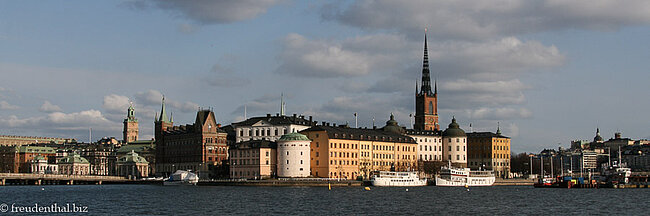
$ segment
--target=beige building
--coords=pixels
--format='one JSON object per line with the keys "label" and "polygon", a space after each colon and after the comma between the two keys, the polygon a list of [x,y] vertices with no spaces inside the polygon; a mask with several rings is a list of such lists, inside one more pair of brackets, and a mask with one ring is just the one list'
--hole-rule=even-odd
{"label": "beige building", "polygon": [[117,160],[116,165],[117,175],[126,177],[134,179],[148,177],[149,175],[149,163],[144,157],[140,156],[132,150],[132,151],[121,157]]}
{"label": "beige building", "polygon": [[443,162],[451,162],[452,166],[462,168],[467,167],[467,136],[464,130],[460,129],[459,124],[457,123],[455,118],[453,118],[447,129],[443,133]]}
{"label": "beige building", "polygon": [[276,168],[277,168],[276,164],[277,154],[276,156],[277,143],[275,142],[264,140],[251,140],[234,144],[229,148],[230,162],[230,178],[237,179],[243,178],[248,179],[265,179],[275,177],[277,172]]}
{"label": "beige building", "polygon": [[58,174],[58,165],[56,164],[48,164],[48,159],[40,155],[35,157],[34,158],[31,162],[31,173],[40,174]]}
{"label": "beige building", "polygon": [[32,144],[37,143],[57,143],[55,144],[73,143],[77,141],[75,139],[59,138],[44,137],[24,136],[1,135],[0,136],[0,146],[16,146]]}
{"label": "beige building", "polygon": [[360,176],[368,178],[373,171],[388,171],[392,169],[399,171],[415,170],[417,158],[417,144],[413,138],[388,131],[396,128],[389,127],[380,130],[353,128],[345,126],[334,127],[325,125],[319,125],[300,132],[306,135],[311,141],[311,172],[313,177],[355,179]]}
{"label": "beige building", "polygon": [[494,171],[496,177],[507,178],[510,172],[510,159],[511,154],[510,145],[510,138],[502,135],[499,129],[497,133],[487,132],[467,133],[468,159],[468,166],[472,169],[478,169],[480,168]]}
{"label": "beige building", "polygon": [[72,153],[65,157],[64,157],[58,161],[59,171],[60,174],[73,175],[90,175],[90,164],[88,160],[75,153]]}
{"label": "beige building", "polygon": [[441,131],[423,131],[407,130],[406,132],[408,136],[412,137],[418,144],[418,160],[423,161],[442,161],[443,144]]}

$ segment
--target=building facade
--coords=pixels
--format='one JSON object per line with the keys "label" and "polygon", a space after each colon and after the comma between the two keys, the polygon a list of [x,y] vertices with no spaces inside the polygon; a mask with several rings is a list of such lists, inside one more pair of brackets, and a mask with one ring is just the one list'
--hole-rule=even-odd
{"label": "building facade", "polygon": [[468,158],[468,167],[472,169],[480,169],[493,170],[496,177],[507,178],[510,172],[510,158],[511,154],[510,147],[510,138],[502,135],[499,128],[496,133],[488,132],[481,132],[467,133],[467,142],[468,150],[467,154]]}
{"label": "building facade", "polygon": [[295,114],[291,116],[278,115],[274,116],[268,114],[264,117],[253,117],[241,122],[233,123],[232,125],[235,132],[235,142],[241,142],[251,140],[262,140],[277,141],[283,134],[295,133],[311,127],[314,123],[311,116],[307,119],[303,116],[298,116]]}
{"label": "building facade", "polygon": [[135,111],[132,103],[128,108],[127,113],[127,117],[124,119],[123,124],[124,128],[123,129],[123,142],[125,143],[129,143],[138,140],[139,129],[138,128],[138,121],[136,117],[135,119]]}
{"label": "building facade", "polygon": [[234,179],[265,179],[277,176],[277,143],[272,141],[264,140],[250,140],[234,144],[229,148],[230,154],[230,177]]}
{"label": "building facade", "polygon": [[459,125],[454,117],[446,130],[442,133],[443,139],[443,162],[450,162],[452,166],[464,168],[467,167],[467,136],[464,130],[460,129]]}
{"label": "building facade", "polygon": [[277,173],[278,177],[306,177],[310,176],[310,141],[305,135],[297,133],[290,133],[282,136],[277,142],[277,151],[278,163]]}
{"label": "building facade", "polygon": [[62,138],[41,137],[29,136],[20,136],[4,135],[0,135],[0,146],[14,146],[27,145],[37,143],[54,143],[58,144],[71,143],[76,143],[76,139]]}
{"label": "building facade", "polygon": [[415,170],[417,163],[417,144],[413,138],[389,131],[373,129],[350,128],[345,125],[333,127],[323,123],[324,125],[315,126],[300,132],[312,140],[310,145],[311,151],[310,157],[311,175],[315,177],[333,178],[354,179],[359,177],[368,178],[373,171],[388,171],[393,170],[400,171]]}
{"label": "building facade", "polygon": [[443,144],[442,139],[442,131],[430,130],[432,131],[425,131],[407,130],[406,132],[408,136],[412,137],[418,144],[418,160],[423,161],[442,161]]}
{"label": "building facade", "polygon": [[214,113],[210,110],[202,110],[198,111],[194,124],[183,125],[179,126],[173,126],[173,117],[171,120],[167,118],[165,104],[163,99],[161,114],[155,122],[156,172],[162,176],[167,176],[179,169],[197,171],[200,178],[207,178],[210,174],[210,170],[217,166],[221,166],[224,161],[228,159],[227,133],[220,129],[221,125],[217,123]]}
{"label": "building facade", "polygon": [[140,156],[134,151],[132,151],[121,157],[117,159],[116,168],[118,176],[122,176],[127,178],[132,179],[144,178],[149,176],[149,163],[144,157]]}
{"label": "building facade", "polygon": [[84,158],[80,154],[72,153],[67,156],[62,158],[57,162],[59,169],[59,174],[72,175],[90,175],[90,163]]}
{"label": "building facade", "polygon": [[46,158],[42,156],[36,156],[31,162],[31,173],[38,174],[58,174],[58,165],[56,164],[50,164]]}
{"label": "building facade", "polygon": [[0,146],[0,172],[7,173],[31,173],[32,169],[31,165],[33,160],[38,157],[43,157],[51,163],[55,161],[56,152],[53,148],[49,147],[33,146]]}

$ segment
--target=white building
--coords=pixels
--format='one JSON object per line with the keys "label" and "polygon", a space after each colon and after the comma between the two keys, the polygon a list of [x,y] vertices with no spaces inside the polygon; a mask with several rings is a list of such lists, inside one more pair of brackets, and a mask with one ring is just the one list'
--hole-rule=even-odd
{"label": "white building", "polygon": [[47,160],[45,157],[41,156],[36,156],[31,162],[31,173],[40,174],[58,174],[58,165],[56,164],[48,164]]}
{"label": "white building", "polygon": [[460,129],[460,128],[455,118],[453,118],[447,129],[443,132],[442,136],[443,140],[443,162],[451,161],[452,165],[456,167],[467,167],[467,136],[464,130]]}
{"label": "white building", "polygon": [[423,131],[407,130],[406,132],[408,136],[412,137],[418,144],[417,150],[418,152],[418,160],[423,161],[442,161],[443,149],[443,144],[441,131]]}
{"label": "white building", "polygon": [[236,135],[235,141],[238,143],[240,142],[252,140],[264,140],[275,141],[279,139],[283,134],[296,133],[302,130],[310,128],[314,123],[311,116],[307,119],[303,116],[298,116],[295,114],[291,116],[278,115],[274,116],[268,114],[264,117],[253,117],[241,122],[233,123],[232,125]]}
{"label": "white building", "polygon": [[305,135],[297,133],[290,133],[282,136],[277,142],[277,147],[278,167],[277,171],[278,177],[308,177],[310,174],[310,141]]}

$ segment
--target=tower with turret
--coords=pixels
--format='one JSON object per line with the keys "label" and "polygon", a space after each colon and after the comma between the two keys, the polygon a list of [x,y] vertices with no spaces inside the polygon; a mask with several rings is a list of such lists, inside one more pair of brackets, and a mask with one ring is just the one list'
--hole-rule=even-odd
{"label": "tower with turret", "polygon": [[437,82],[434,82],[434,89],[431,88],[431,80],[429,68],[428,55],[426,31],[425,30],[424,49],[424,55],[422,72],[421,85],[419,91],[416,83],[416,91],[415,95],[416,101],[416,109],[414,129],[419,131],[426,130],[440,130],[437,108]]}
{"label": "tower with turret", "polygon": [[139,129],[138,128],[138,121],[134,114],[134,108],[132,103],[131,103],[127,111],[127,117],[124,119],[123,124],[124,128],[123,129],[123,142],[126,143],[130,143],[134,141],[138,140]]}

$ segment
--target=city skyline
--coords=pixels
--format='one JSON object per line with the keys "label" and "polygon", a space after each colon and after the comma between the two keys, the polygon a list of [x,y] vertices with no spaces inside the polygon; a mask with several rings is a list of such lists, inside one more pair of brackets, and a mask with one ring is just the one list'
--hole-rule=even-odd
{"label": "city skyline", "polygon": [[428,28],[430,70],[439,87],[440,126],[444,129],[454,115],[465,131],[495,131],[499,121],[504,135],[511,136],[513,153],[557,147],[560,142],[567,148],[572,139],[592,139],[597,126],[606,140],[619,130],[626,137],[637,139],[650,137],[647,123],[650,119],[643,111],[650,104],[647,100],[648,63],[650,27],[649,3],[642,1],[619,4],[613,1],[599,5],[588,2],[546,2],[538,4],[522,1],[472,3],[464,1],[445,3],[436,1],[397,3],[391,1],[321,2],[276,1],[223,3],[217,1],[199,6],[193,1],[174,2],[158,1],[80,2],[2,2],[0,9],[0,71],[0,134],[67,137],[88,141],[88,128],[93,128],[93,137],[111,136],[120,137],[129,102],[134,101],[141,139],[152,138],[154,113],[159,111],[163,93],[177,125],[191,123],[198,107],[213,107],[218,122],[225,125],[243,120],[245,106],[248,117],[279,113],[280,95],[284,92],[288,116],[294,113],[314,116],[314,120],[340,123],[354,122],[354,113],[359,113],[359,127],[371,127],[373,118],[381,126],[393,112],[399,124],[411,128],[408,114],[415,113],[414,84],[421,74],[424,29]]}

